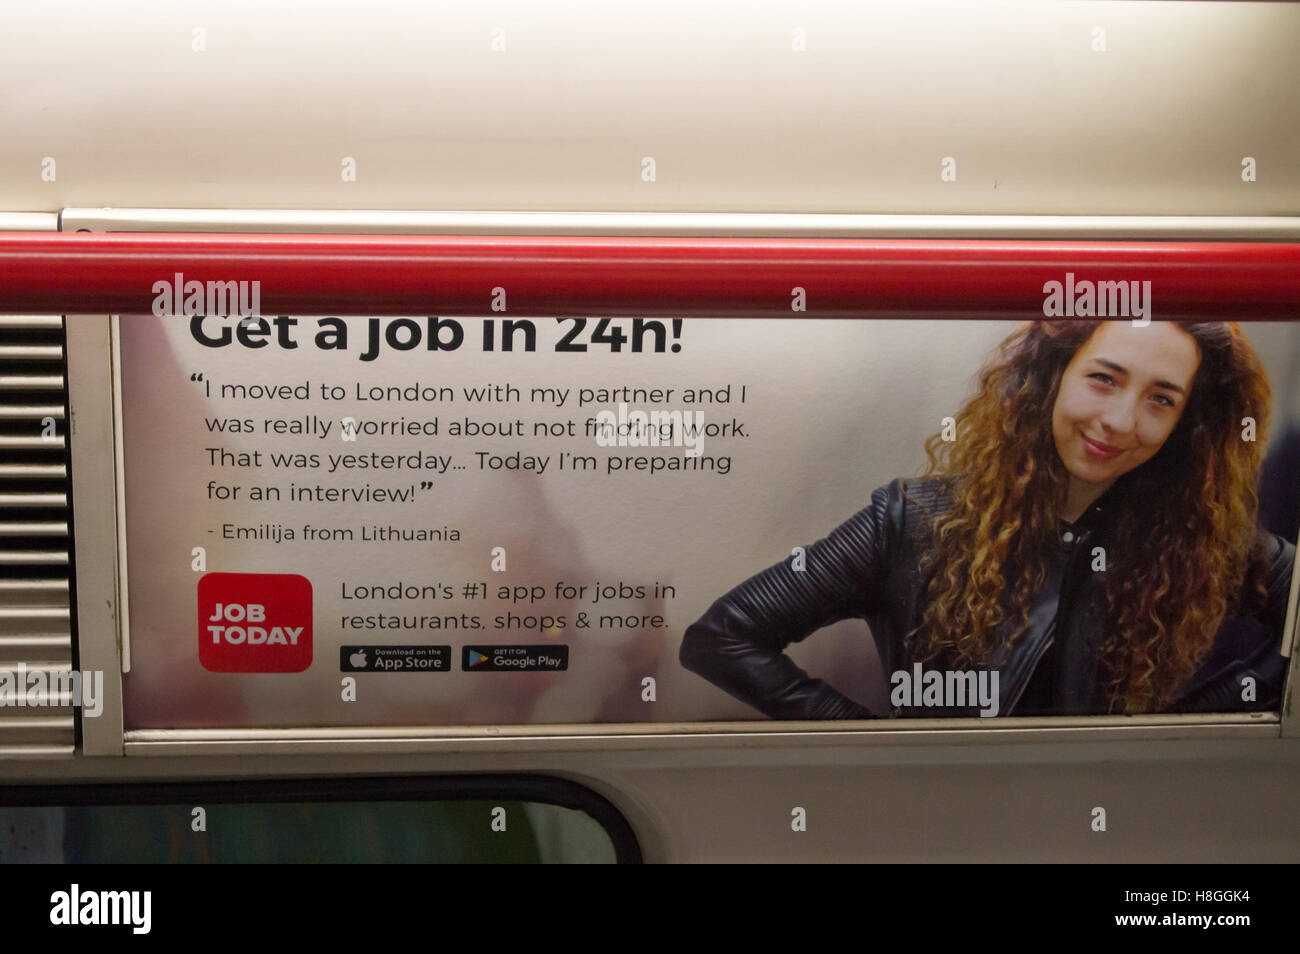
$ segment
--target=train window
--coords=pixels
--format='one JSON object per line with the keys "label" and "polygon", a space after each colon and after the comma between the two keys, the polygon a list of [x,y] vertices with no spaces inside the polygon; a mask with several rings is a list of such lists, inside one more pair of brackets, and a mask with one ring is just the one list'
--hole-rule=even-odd
{"label": "train window", "polygon": [[31,787],[0,792],[0,863],[414,863],[418,862],[589,863],[637,862],[641,853],[629,825],[610,804],[585,788],[553,778],[492,778],[296,781],[292,783],[208,783],[202,785]]}

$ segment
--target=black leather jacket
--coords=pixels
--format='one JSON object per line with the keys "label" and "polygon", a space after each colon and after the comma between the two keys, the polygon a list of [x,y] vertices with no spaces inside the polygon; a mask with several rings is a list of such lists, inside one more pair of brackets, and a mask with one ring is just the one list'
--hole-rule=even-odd
{"label": "black leather jacket", "polygon": [[[920,622],[925,584],[918,563],[929,545],[932,519],[951,507],[951,498],[941,478],[907,480],[897,479],[873,492],[870,505],[805,550],[805,569],[795,571],[791,557],[757,574],[715,601],[706,613],[686,630],[680,652],[681,664],[772,718],[784,720],[870,718],[879,716],[799,668],[783,651],[825,625],[849,618],[864,618],[874,638],[885,678],[908,665],[901,638]],[[1012,715],[1045,651],[1057,643],[1053,715],[1105,713],[1099,685],[1099,651],[1105,604],[1100,575],[1092,571],[1093,547],[1105,543],[1108,509],[1115,502],[1108,491],[1074,524],[1062,523],[1056,558],[1049,565],[1049,580],[1029,615],[1029,630],[995,656],[986,668],[998,670],[999,715]],[[1239,600],[1239,615],[1256,621],[1243,632],[1239,621],[1226,621],[1204,665],[1187,683],[1175,708],[1179,711],[1227,711],[1276,709],[1285,667],[1279,649],[1296,547],[1279,536],[1259,530],[1255,555],[1268,591],[1266,606]],[[894,712],[906,716],[966,716],[974,711],[935,710],[913,707]],[[1242,677],[1254,676],[1258,689],[1255,703],[1241,702]]]}

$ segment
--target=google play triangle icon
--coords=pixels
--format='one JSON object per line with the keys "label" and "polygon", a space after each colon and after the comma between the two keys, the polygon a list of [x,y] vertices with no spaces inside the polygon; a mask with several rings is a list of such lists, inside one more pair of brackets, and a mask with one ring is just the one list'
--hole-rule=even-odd
{"label": "google play triangle icon", "polygon": [[487,656],[472,649],[468,651],[469,667],[477,667],[488,659]]}

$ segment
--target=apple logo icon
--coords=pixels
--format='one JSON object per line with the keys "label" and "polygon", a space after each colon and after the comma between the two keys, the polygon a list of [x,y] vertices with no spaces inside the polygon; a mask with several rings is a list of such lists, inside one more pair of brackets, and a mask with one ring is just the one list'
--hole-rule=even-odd
{"label": "apple logo icon", "polygon": [[351,665],[358,668],[365,668],[367,665],[367,659],[364,650],[359,650],[351,655],[349,658]]}

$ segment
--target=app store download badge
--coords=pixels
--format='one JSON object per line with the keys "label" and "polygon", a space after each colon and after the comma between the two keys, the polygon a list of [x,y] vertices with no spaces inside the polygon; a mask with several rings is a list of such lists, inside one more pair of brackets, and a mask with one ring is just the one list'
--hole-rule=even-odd
{"label": "app store download badge", "polygon": [[537,645],[475,645],[462,647],[462,669],[466,671],[489,672],[538,672],[561,671],[568,669],[568,645],[541,644]]}
{"label": "app store download badge", "polygon": [[295,574],[214,573],[203,574],[198,583],[198,630],[200,663],[208,671],[230,673],[295,673],[305,671],[312,663],[312,587],[308,578]]}

